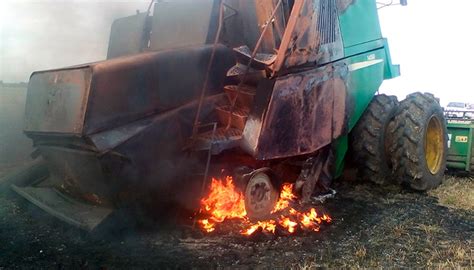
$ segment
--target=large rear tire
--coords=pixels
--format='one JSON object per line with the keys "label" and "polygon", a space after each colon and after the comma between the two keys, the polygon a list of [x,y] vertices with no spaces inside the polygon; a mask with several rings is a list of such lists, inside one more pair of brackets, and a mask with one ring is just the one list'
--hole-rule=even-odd
{"label": "large rear tire", "polygon": [[393,136],[392,144],[389,148],[395,179],[401,183],[406,183],[412,188],[419,191],[426,191],[435,188],[440,185],[444,177],[446,167],[447,147],[447,134],[446,123],[442,109],[438,102],[432,94],[426,93],[417,93],[409,94],[405,100],[401,102],[397,114],[389,128]]}
{"label": "large rear tire", "polygon": [[377,184],[384,185],[390,183],[392,178],[392,171],[390,163],[390,159],[386,150],[386,146],[388,142],[387,129],[390,122],[394,117],[397,111],[398,105],[398,99],[394,96],[389,96],[382,94],[374,97],[363,115],[351,133],[351,142],[353,153],[354,162],[357,166],[358,170],[358,176],[365,180],[368,180]]}

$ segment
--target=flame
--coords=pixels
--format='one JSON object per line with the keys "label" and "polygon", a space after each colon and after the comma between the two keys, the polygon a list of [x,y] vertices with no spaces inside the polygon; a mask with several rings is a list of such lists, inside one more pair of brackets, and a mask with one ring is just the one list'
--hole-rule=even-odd
{"label": "flame", "polygon": [[297,197],[293,194],[292,190],[293,188],[293,184],[288,184],[288,183],[283,185],[282,190],[280,194],[280,198],[278,202],[277,202],[273,211],[271,212],[274,213],[283,210],[289,207],[291,201],[294,201]]}
{"label": "flame", "polygon": [[329,223],[333,220],[326,214],[319,216],[316,209],[312,208],[306,212],[300,212],[289,206],[296,202],[297,196],[292,192],[293,188],[293,184],[286,183],[282,187],[280,197],[275,206],[271,214],[280,215],[277,218],[253,223],[250,221],[246,214],[244,198],[243,194],[236,189],[232,177],[226,177],[224,181],[213,178],[211,184],[209,194],[201,200],[201,214],[207,215],[207,218],[199,220],[199,224],[204,231],[210,233],[216,230],[217,225],[227,220],[238,220],[244,229],[239,232],[243,235],[249,236],[260,230],[260,231],[274,234],[278,226],[290,233],[295,233],[298,229],[319,232],[321,223]]}
{"label": "flame", "polygon": [[210,214],[210,218],[198,221],[206,232],[211,232],[215,230],[215,223],[222,223],[225,219],[240,218],[245,218],[246,216],[245,205],[243,195],[236,190],[231,176],[226,178],[225,182],[213,178],[212,180],[210,189],[211,191],[207,197],[201,200],[202,210]]}
{"label": "flame", "polygon": [[208,219],[202,219],[204,220],[200,220],[199,222],[202,226],[205,231],[207,232],[211,232],[215,230],[215,226],[212,222],[211,224]]}
{"label": "flame", "polygon": [[289,233],[293,233],[294,232],[296,227],[298,224],[298,223],[291,220],[290,219],[289,217],[281,216],[280,225],[288,230]]}
{"label": "flame", "polygon": [[276,224],[274,220],[269,220],[271,221],[266,221],[260,222],[262,221],[257,222],[257,224],[251,225],[250,228],[247,229],[241,232],[241,234],[246,235],[251,235],[260,228],[264,231],[275,233],[276,228]]}

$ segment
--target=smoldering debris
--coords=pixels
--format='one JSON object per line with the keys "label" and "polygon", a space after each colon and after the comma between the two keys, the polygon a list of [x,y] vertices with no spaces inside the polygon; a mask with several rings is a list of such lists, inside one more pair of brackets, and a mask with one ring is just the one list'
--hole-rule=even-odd
{"label": "smoldering debris", "polygon": [[434,198],[416,193],[385,190],[370,184],[351,184],[337,184],[339,195],[326,202],[326,207],[334,218],[333,224],[317,234],[266,237],[260,233],[251,239],[236,233],[200,234],[185,226],[173,224],[165,219],[157,220],[154,228],[124,230],[119,234],[106,237],[88,235],[59,222],[13,195],[0,196],[0,265],[15,268],[29,267],[33,261],[36,267],[45,268],[61,267],[66,268],[82,267],[127,268],[133,267],[140,268],[186,268],[191,266],[197,268],[222,267],[254,267],[258,265],[285,268],[302,268],[309,265],[330,268],[362,267],[403,268],[415,265],[449,267],[453,265],[469,267],[471,254],[474,244],[471,239],[474,222],[472,211],[454,210],[439,206]]}

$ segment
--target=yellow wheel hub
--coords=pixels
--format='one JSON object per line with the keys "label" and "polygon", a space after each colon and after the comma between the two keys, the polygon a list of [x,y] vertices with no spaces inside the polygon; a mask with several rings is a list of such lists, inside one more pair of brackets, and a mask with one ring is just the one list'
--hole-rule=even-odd
{"label": "yellow wheel hub", "polygon": [[444,153],[444,134],[441,123],[440,119],[436,116],[432,116],[429,121],[428,126],[426,131],[425,142],[425,155],[427,166],[429,170],[432,174],[437,174],[439,171],[441,166],[442,160]]}

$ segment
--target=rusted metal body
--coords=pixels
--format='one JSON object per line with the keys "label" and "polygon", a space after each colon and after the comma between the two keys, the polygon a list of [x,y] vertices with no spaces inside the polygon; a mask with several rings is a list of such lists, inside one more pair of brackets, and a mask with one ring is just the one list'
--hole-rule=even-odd
{"label": "rusted metal body", "polygon": [[[278,2],[277,0],[248,1],[249,0],[225,0],[224,3],[228,8],[228,10],[224,26],[226,30],[222,38],[222,42],[233,48],[244,45],[248,46],[253,51],[261,33],[262,26],[268,21],[271,14]],[[273,54],[275,50],[279,47],[283,33],[285,30],[285,18],[291,10],[288,5],[282,5],[276,11],[276,15],[272,23],[272,27],[264,34],[262,44],[258,49],[260,53]]]}
{"label": "rusted metal body", "polygon": [[329,144],[336,138],[348,132],[347,117],[352,112],[347,92],[348,71],[347,66],[343,61],[314,70],[305,71],[277,78],[271,91],[266,91],[272,95],[262,99],[269,102],[263,105],[266,109],[265,114],[259,113],[258,109],[252,113],[244,131],[243,142],[245,149],[258,159],[266,159],[285,158],[313,153],[324,146]]}
{"label": "rusted metal body", "polygon": [[291,68],[309,64],[314,66],[315,64],[319,65],[342,58],[342,42],[337,15],[336,1],[332,0],[326,1],[295,1],[291,15],[288,22],[287,28],[283,37],[281,46],[278,51],[277,59],[272,68],[275,73],[283,69],[285,70]]}

